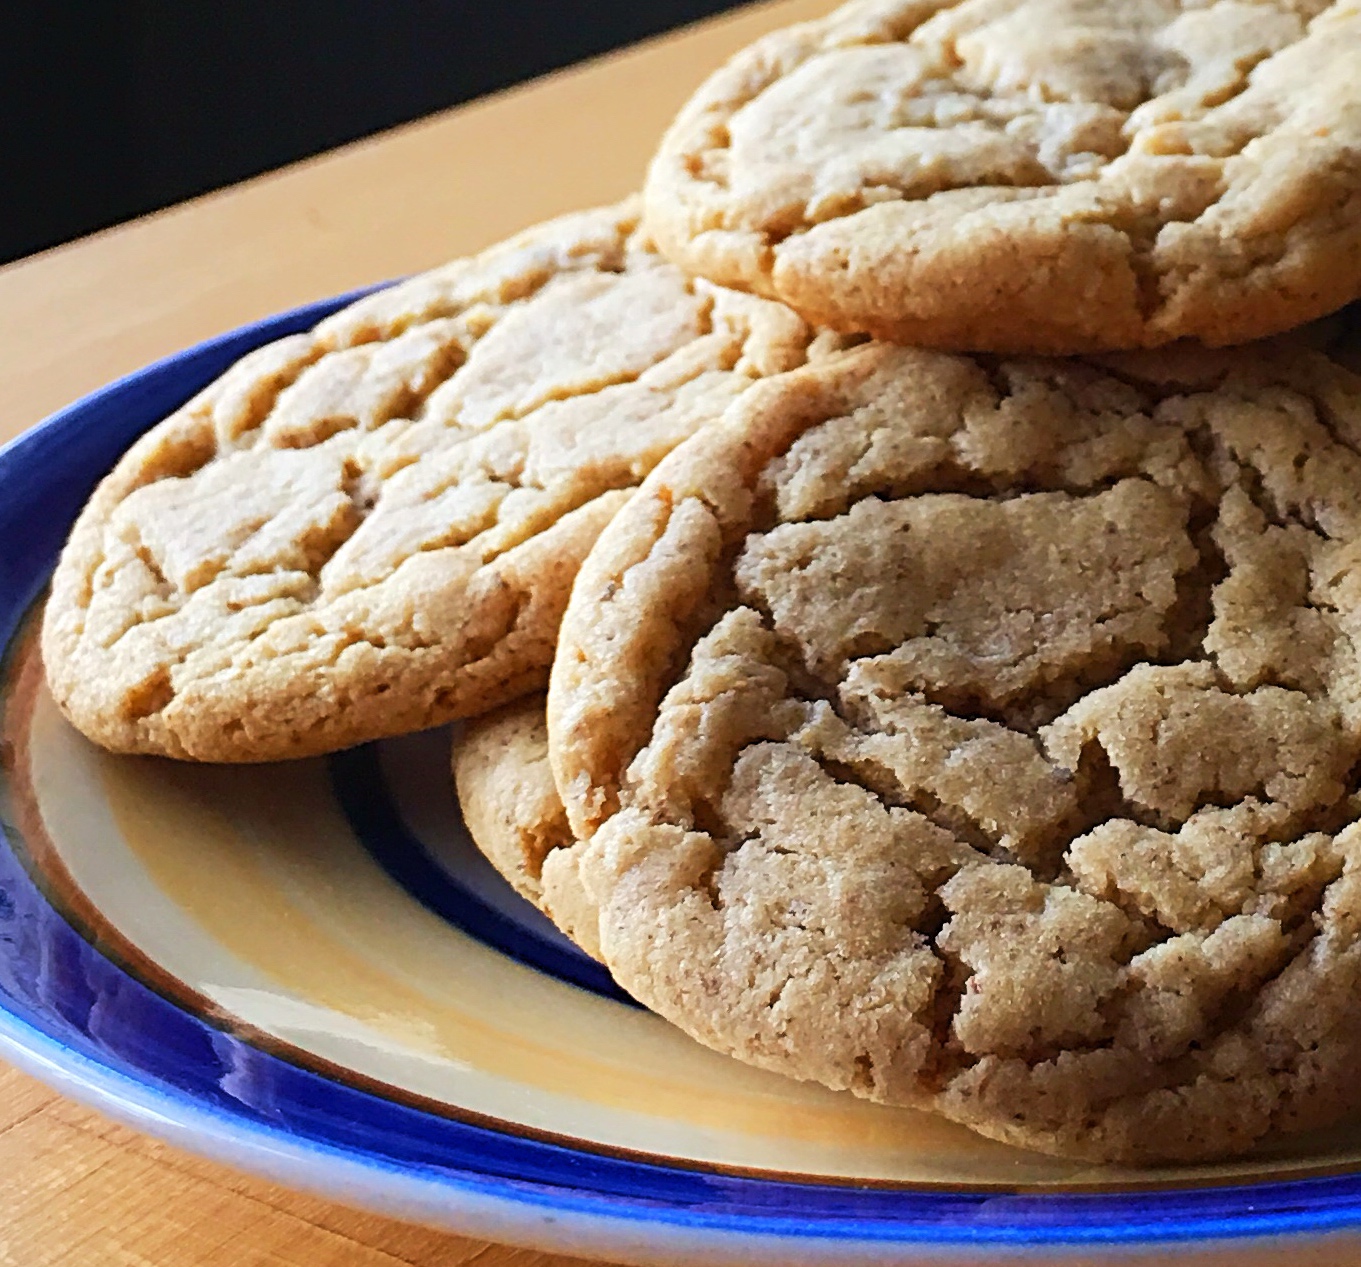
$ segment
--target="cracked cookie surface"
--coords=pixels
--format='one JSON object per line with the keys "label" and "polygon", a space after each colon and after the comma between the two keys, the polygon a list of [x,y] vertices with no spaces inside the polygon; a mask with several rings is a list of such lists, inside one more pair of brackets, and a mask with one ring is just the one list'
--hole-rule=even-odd
{"label": "cracked cookie surface", "polygon": [[1275,334],[1361,296],[1361,14],[1352,0],[1220,0],[1190,5],[1171,0],[855,0],[824,19],[772,34],[741,53],[703,85],[674,122],[655,157],[646,189],[648,224],[663,249],[690,272],[785,301],[813,320],[914,345],[961,351],[1068,353],[1154,346],[1186,335],[1223,345]]}
{"label": "cracked cookie surface", "polygon": [[205,760],[244,761],[306,756],[484,711],[544,684],[560,619],[576,569],[600,529],[657,461],[761,376],[803,364],[815,334],[784,306],[688,280],[663,260],[638,231],[632,202],[542,225],[475,258],[458,261],[356,302],[316,327],[254,352],[139,441],[97,489],[76,524],[57,568],[43,628],[43,656],[53,695],[74,724],[106,748]]}
{"label": "cracked cookie surface", "polygon": [[888,1102],[932,1108],[997,1139],[1061,1154],[1133,1161],[1229,1156],[1268,1134],[1326,1124],[1359,1106],[1354,1071],[1361,1049],[1361,377],[1315,347],[1279,341],[1234,351],[1145,352],[1090,361],[992,360],[872,344],[763,384],[660,464],[588,556],[567,611],[549,693],[550,758],[577,842],[542,859],[542,887],[577,895],[576,923],[625,989],[706,1044],[763,1067]]}

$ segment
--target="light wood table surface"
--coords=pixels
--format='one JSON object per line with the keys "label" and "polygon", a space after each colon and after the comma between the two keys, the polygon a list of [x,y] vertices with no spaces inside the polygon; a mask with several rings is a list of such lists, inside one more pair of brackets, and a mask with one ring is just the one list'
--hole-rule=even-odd
{"label": "light wood table surface", "polygon": [[[656,139],[673,112],[711,67],[763,31],[827,11],[832,0],[779,0],[703,24],[0,269],[0,443],[95,387],[177,349],[269,313],[365,283],[405,274],[480,248],[547,216],[616,199],[637,187]],[[559,1267],[567,1259],[462,1239],[358,1212],[245,1176],[141,1137],[0,1065],[0,1266],[5,1267],[106,1267],[362,1267],[409,1264],[419,1267]]]}

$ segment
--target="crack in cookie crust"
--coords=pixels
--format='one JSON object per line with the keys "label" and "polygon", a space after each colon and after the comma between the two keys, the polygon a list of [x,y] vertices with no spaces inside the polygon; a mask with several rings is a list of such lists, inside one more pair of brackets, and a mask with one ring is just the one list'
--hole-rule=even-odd
{"label": "crack in cookie crust", "polygon": [[646,188],[647,222],[663,249],[690,272],[782,300],[819,322],[919,346],[972,351],[1070,353],[1157,345],[1186,335],[1222,345],[1274,334],[1338,308],[1361,294],[1361,90],[1354,69],[1361,52],[1361,17],[1352,3],[1220,0],[1189,6],[1170,0],[854,0],[824,19],[767,35],[711,77],[678,115],[655,157]]}
{"label": "crack in cookie crust", "polygon": [[542,899],[571,898],[575,928],[631,993],[708,1044],[764,1067],[886,1101],[933,1107],[991,1136],[1059,1153],[1125,1160],[1206,1157],[1239,1152],[1266,1133],[1320,1124],[1357,1105],[1351,1068],[1360,1049],[1361,716],[1356,707],[1361,596],[1361,379],[1319,352],[1278,342],[1181,365],[1178,356],[1124,359],[1118,379],[1096,364],[979,361],[877,344],[761,385],[716,427],[671,454],[597,543],[568,606],[548,701],[551,760],[577,839],[542,859]]}
{"label": "crack in cookie crust", "polygon": [[44,625],[44,657],[54,696],[79,728],[110,749],[229,761],[304,756],[477,713],[544,684],[558,624],[576,568],[605,522],[657,461],[760,377],[804,364],[817,334],[785,307],[688,279],[663,260],[637,228],[636,203],[543,225],[474,259],[460,260],[369,297],[318,325],[250,355],[136,444],[101,485],[77,523],[58,567]]}

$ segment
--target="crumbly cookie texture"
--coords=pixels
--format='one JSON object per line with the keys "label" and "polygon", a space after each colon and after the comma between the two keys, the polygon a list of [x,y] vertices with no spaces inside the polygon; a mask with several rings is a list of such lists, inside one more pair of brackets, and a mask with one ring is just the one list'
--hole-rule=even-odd
{"label": "crumbly cookie texture", "polygon": [[1154,346],[1185,336],[1223,345],[1274,334],[1338,308],[1361,293],[1361,12],[1352,0],[1209,0],[854,0],[823,20],[776,32],[742,52],[703,85],[674,122],[654,159],[646,189],[646,221],[663,249],[690,272],[787,302],[813,320],[914,345],[958,351],[1069,353]]}
{"label": "crumbly cookie texture", "polygon": [[566,614],[549,694],[550,756],[578,843],[550,854],[544,870],[571,871],[593,907],[600,954],[626,990],[709,1045],[766,1068],[884,1101],[933,1108],[994,1138],[1059,1154],[1130,1161],[1236,1154],[1266,1134],[1316,1126],[1358,1106],[1361,1020],[1361,377],[1299,341],[1221,353],[1143,353],[1095,362],[977,359],[873,344],[764,384],[660,465],[591,551]]}
{"label": "crumbly cookie texture", "polygon": [[359,301],[316,327],[253,353],[138,442],[98,488],[75,526],[55,573],[41,644],[49,682],[65,714],[92,739],[111,749],[214,761],[253,761],[310,755],[475,714],[544,685],[559,622],[577,567],[602,527],[656,462],[761,376],[803,364],[815,333],[786,307],[688,279],[661,258],[637,229],[637,205],[631,202],[542,225],[474,259],[461,260]]}

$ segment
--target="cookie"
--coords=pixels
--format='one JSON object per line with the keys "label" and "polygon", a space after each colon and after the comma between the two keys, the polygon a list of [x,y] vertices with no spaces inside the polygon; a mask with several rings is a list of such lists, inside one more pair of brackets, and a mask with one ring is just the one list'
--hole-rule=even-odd
{"label": "cookie", "polygon": [[453,744],[452,768],[463,821],[478,848],[521,896],[542,907],[541,869],[548,852],[574,843],[563,805],[556,788],[549,763],[544,696],[536,693],[468,722]]}
{"label": "cookie", "polygon": [[545,699],[540,692],[467,722],[453,742],[452,767],[459,805],[467,830],[482,853],[519,894],[535,905],[586,951],[599,957],[594,911],[571,870],[543,879],[544,860],[555,850],[570,848],[575,842],[549,763]]}
{"label": "cookie", "polygon": [[1361,1021],[1361,378],[1303,341],[1221,352],[1141,353],[1094,362],[979,359],[872,344],[763,384],[663,462],[599,539],[577,579],[548,693],[551,761],[578,843],[545,858],[544,882],[567,876],[594,908],[599,952],[623,988],[706,1044],[759,1066],[885,1102],[932,1108],[993,1138],[1057,1154],[1135,1162],[1238,1154],[1264,1135],[1322,1125],[1357,1107]]}
{"label": "cookie", "polygon": [[476,714],[545,684],[558,624],[576,569],[600,529],[654,464],[759,377],[803,364],[815,332],[783,306],[689,280],[661,258],[638,230],[632,202],[542,225],[474,259],[460,260],[368,298],[251,355],[141,439],[99,486],[72,531],[53,580],[41,643],[49,682],[65,714],[89,737],[110,749],[213,761],[254,761],[311,755]]}
{"label": "cookie", "polygon": [[1062,354],[1153,346],[1187,335],[1217,346],[1274,334],[1361,296],[1361,13],[1354,3],[1296,0],[1186,5],[1157,0],[858,0],[823,19],[766,36],[711,77],[684,108],[661,144],[646,186],[646,221],[667,254],[696,275],[782,300],[828,326],[943,350]]}

